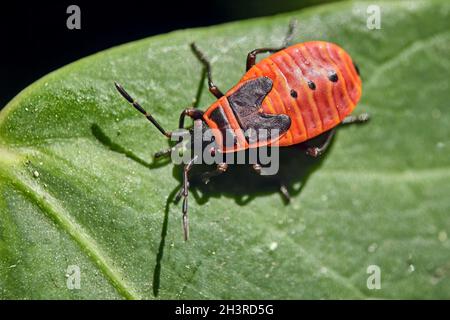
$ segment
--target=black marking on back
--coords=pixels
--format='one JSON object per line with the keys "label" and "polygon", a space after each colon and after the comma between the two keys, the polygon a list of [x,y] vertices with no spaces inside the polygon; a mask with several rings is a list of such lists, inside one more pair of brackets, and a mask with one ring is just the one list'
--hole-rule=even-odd
{"label": "black marking on back", "polygon": [[333,82],[337,82],[338,80],[338,76],[336,72],[335,71],[331,71],[328,76],[328,79]]}
{"label": "black marking on back", "polygon": [[[234,133],[230,125],[222,108],[221,107],[217,107],[210,115],[210,119],[214,121],[218,126],[218,128],[220,131],[223,137],[223,144],[227,143],[225,142],[233,141],[235,146],[237,143],[237,138]],[[229,147],[231,146],[227,146],[225,147]]]}
{"label": "black marking on back", "polygon": [[272,87],[272,79],[265,77],[261,77],[254,79],[250,80],[244,83],[241,87],[228,97],[228,100],[233,110],[238,116],[238,118],[244,118],[257,112],[260,107],[263,100],[267,94],[271,91]]}
{"label": "black marking on back", "polygon": [[221,107],[217,107],[212,113],[211,111],[210,117],[218,126],[220,128],[230,128],[230,126],[227,119],[225,114],[222,108]]}
{"label": "black marking on back", "polygon": [[314,82],[310,80],[308,80],[307,85],[308,83],[308,87],[312,90],[315,90],[316,88],[316,86]]}
{"label": "black marking on back", "polygon": [[297,92],[293,89],[291,89],[290,92],[291,97],[295,98],[299,97],[298,96]]}
{"label": "black marking on back", "polygon": [[[271,139],[271,133],[274,129],[278,130],[278,135],[285,133],[290,127],[291,123],[290,116],[283,114],[275,115],[262,113],[258,111],[260,109],[262,102],[268,93],[271,91],[273,83],[271,79],[266,77],[260,77],[248,81],[232,94],[228,98],[229,103],[242,129],[246,132],[251,131],[251,136],[246,136],[247,140],[256,141],[254,140],[262,141]],[[267,130],[267,136],[261,136],[260,133],[265,134],[259,130],[263,129]]]}

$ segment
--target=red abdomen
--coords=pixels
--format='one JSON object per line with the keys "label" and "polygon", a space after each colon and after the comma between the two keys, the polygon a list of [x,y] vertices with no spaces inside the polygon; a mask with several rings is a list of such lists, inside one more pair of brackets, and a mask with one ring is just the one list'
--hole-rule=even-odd
{"label": "red abdomen", "polygon": [[[300,143],[312,138],[336,126],[347,116],[352,112],[361,96],[361,81],[358,72],[349,55],[340,47],[331,43],[320,41],[312,41],[291,46],[262,60],[251,68],[236,85],[207,109],[203,117],[210,128],[217,129],[214,134],[220,150],[224,152],[231,152],[271,144],[277,141],[279,146],[287,146]],[[230,98],[243,91],[244,86],[263,78],[272,83],[256,113],[275,115],[287,115],[290,120],[289,128],[283,131],[282,135],[275,140],[259,141],[253,144],[249,143],[242,132],[242,120],[230,104]],[[229,129],[234,132],[234,144],[225,146],[224,141],[224,131]],[[250,85],[245,88],[246,96],[253,96],[252,92],[248,92]],[[251,104],[247,108],[254,108]]]}
{"label": "red abdomen", "polygon": [[[352,112],[361,96],[361,80],[350,56],[340,47],[331,43],[320,41],[315,41],[293,45],[262,60],[250,69],[243,77],[239,83],[262,76],[270,78],[273,82],[273,87],[262,103],[262,112],[272,114],[287,114],[291,119],[291,125],[288,131],[279,141],[279,146],[287,146],[299,143],[314,137],[336,126],[348,115]],[[234,92],[233,88],[227,94]]]}

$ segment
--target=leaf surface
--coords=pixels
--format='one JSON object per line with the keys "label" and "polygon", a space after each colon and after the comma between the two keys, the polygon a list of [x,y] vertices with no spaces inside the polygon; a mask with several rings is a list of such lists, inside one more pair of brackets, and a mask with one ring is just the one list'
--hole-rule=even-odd
{"label": "leaf surface", "polygon": [[[450,231],[450,156],[449,76],[450,70],[450,3],[435,1],[346,2],[318,7],[295,13],[167,34],[120,46],[81,60],[50,74],[24,90],[0,114],[0,298],[130,299],[279,298],[448,298],[450,294],[450,243],[447,236]],[[181,228],[181,207],[171,203],[180,183],[181,171],[169,163],[152,162],[152,153],[167,147],[167,141],[118,95],[113,86],[114,79],[120,82],[167,128],[175,128],[180,111],[191,104],[201,77],[201,66],[189,50],[189,43],[194,40],[211,59],[216,84],[225,91],[233,86],[244,72],[246,53],[255,48],[280,45],[290,18],[298,18],[298,33],[294,41],[324,40],[337,43],[349,52],[360,67],[363,81],[363,96],[356,112],[370,112],[373,120],[366,125],[341,128],[328,154],[318,160],[309,160],[298,149],[288,149],[281,153],[281,176],[288,182],[294,196],[291,205],[285,206],[271,180],[257,176],[245,168],[237,167],[206,186],[193,185],[190,206],[191,240],[184,244]],[[375,264],[381,269],[381,290],[369,290],[367,286],[367,267]],[[369,3],[381,7],[381,29],[369,30],[367,25]],[[81,274],[80,289],[68,290],[68,266],[79,266]],[[199,104],[205,108],[215,100],[204,90]]]}

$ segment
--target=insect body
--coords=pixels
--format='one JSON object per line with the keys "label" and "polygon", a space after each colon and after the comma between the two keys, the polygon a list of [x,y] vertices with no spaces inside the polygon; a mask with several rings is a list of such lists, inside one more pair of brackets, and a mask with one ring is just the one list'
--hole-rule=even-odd
{"label": "insect body", "polygon": [[[224,94],[218,88],[212,80],[210,63],[195,44],[191,45],[193,52],[203,65],[207,74],[209,90],[217,99],[205,112],[195,108],[185,109],[180,115],[179,128],[183,128],[186,115],[194,120],[194,127],[211,128],[214,136],[214,147],[207,150],[212,153],[229,153],[271,145],[287,146],[299,144],[323,133],[327,134],[325,142],[320,146],[306,148],[306,154],[316,157],[324,152],[329,145],[338,125],[364,122],[368,120],[367,113],[356,116],[350,115],[361,97],[361,82],[358,69],[348,54],[336,44],[320,41],[314,41],[288,46],[295,26],[292,22],[283,45],[279,48],[262,48],[251,51],[247,57],[247,71],[238,84]],[[188,205],[189,173],[196,160],[195,155],[183,168],[183,183],[178,197],[183,197],[183,222],[185,239],[188,240]],[[120,94],[148,119],[165,137],[172,138],[172,132],[167,131],[128,94],[119,84],[115,83],[116,87]],[[217,163],[216,169],[203,174],[203,179],[206,184],[209,179],[226,171],[229,166],[226,162]],[[256,63],[256,56],[262,53],[274,53],[268,57]],[[155,157],[168,156],[174,148],[156,153]],[[280,191],[289,200],[288,188],[280,183]],[[261,174],[261,165],[253,164],[255,171]]]}
{"label": "insect body", "polygon": [[[237,143],[232,146],[227,146],[222,143],[224,136],[220,133],[224,128],[239,129],[277,128],[281,131],[276,140],[280,146],[288,146],[303,142],[335,127],[352,112],[361,95],[361,82],[357,70],[348,54],[335,44],[317,41],[294,45],[279,51],[254,65],[249,64],[249,69],[240,82],[205,111],[203,117],[209,127],[221,129],[217,131],[216,140],[221,147],[221,152],[233,152],[252,147],[241,134],[237,136]],[[273,139],[259,140],[257,146],[273,143]]]}

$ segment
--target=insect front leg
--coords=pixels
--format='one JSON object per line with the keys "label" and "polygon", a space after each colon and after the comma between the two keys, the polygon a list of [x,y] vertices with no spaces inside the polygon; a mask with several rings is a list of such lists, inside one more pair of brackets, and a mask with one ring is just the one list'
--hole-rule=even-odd
{"label": "insect front leg", "polygon": [[183,110],[179,118],[179,129],[185,128],[184,127],[184,123],[186,115],[194,120],[202,119],[203,115],[204,112],[201,110],[192,108],[188,108],[184,110]]}
{"label": "insect front leg", "polygon": [[216,169],[214,170],[203,173],[201,177],[202,181],[206,184],[209,183],[209,182],[211,178],[219,175],[227,171],[228,167],[228,164],[224,163],[219,163],[216,167]]}
{"label": "insect front leg", "polygon": [[154,154],[154,158],[156,159],[163,158],[170,156],[172,152],[175,148],[176,147],[172,147],[167,149],[161,150],[159,151]]}
{"label": "insect front leg", "polygon": [[202,51],[199,50],[195,43],[191,43],[191,48],[194,54],[203,65],[205,70],[207,74],[209,91],[218,99],[222,97],[224,95],[221,91],[214,83],[212,80],[211,64]]}
{"label": "insect front leg", "polygon": [[286,35],[281,47],[275,48],[261,48],[255,49],[248,53],[247,57],[246,68],[247,71],[252,67],[254,66],[256,62],[256,58],[258,54],[267,53],[274,53],[278,51],[282,50],[289,46],[293,36],[294,35],[297,23],[297,19],[296,21],[295,19],[290,22],[287,34]]}
{"label": "insect front leg", "polygon": [[[203,113],[201,110],[192,108],[188,108],[184,110],[183,110],[181,114],[180,113],[179,124],[179,129],[183,129],[184,127],[185,117],[187,116],[193,119],[194,120],[202,119]],[[154,154],[154,158],[156,158],[156,159],[170,156],[172,152],[176,147],[175,146],[170,148],[162,150],[159,151]],[[180,140],[181,142],[181,138],[180,136]]]}

